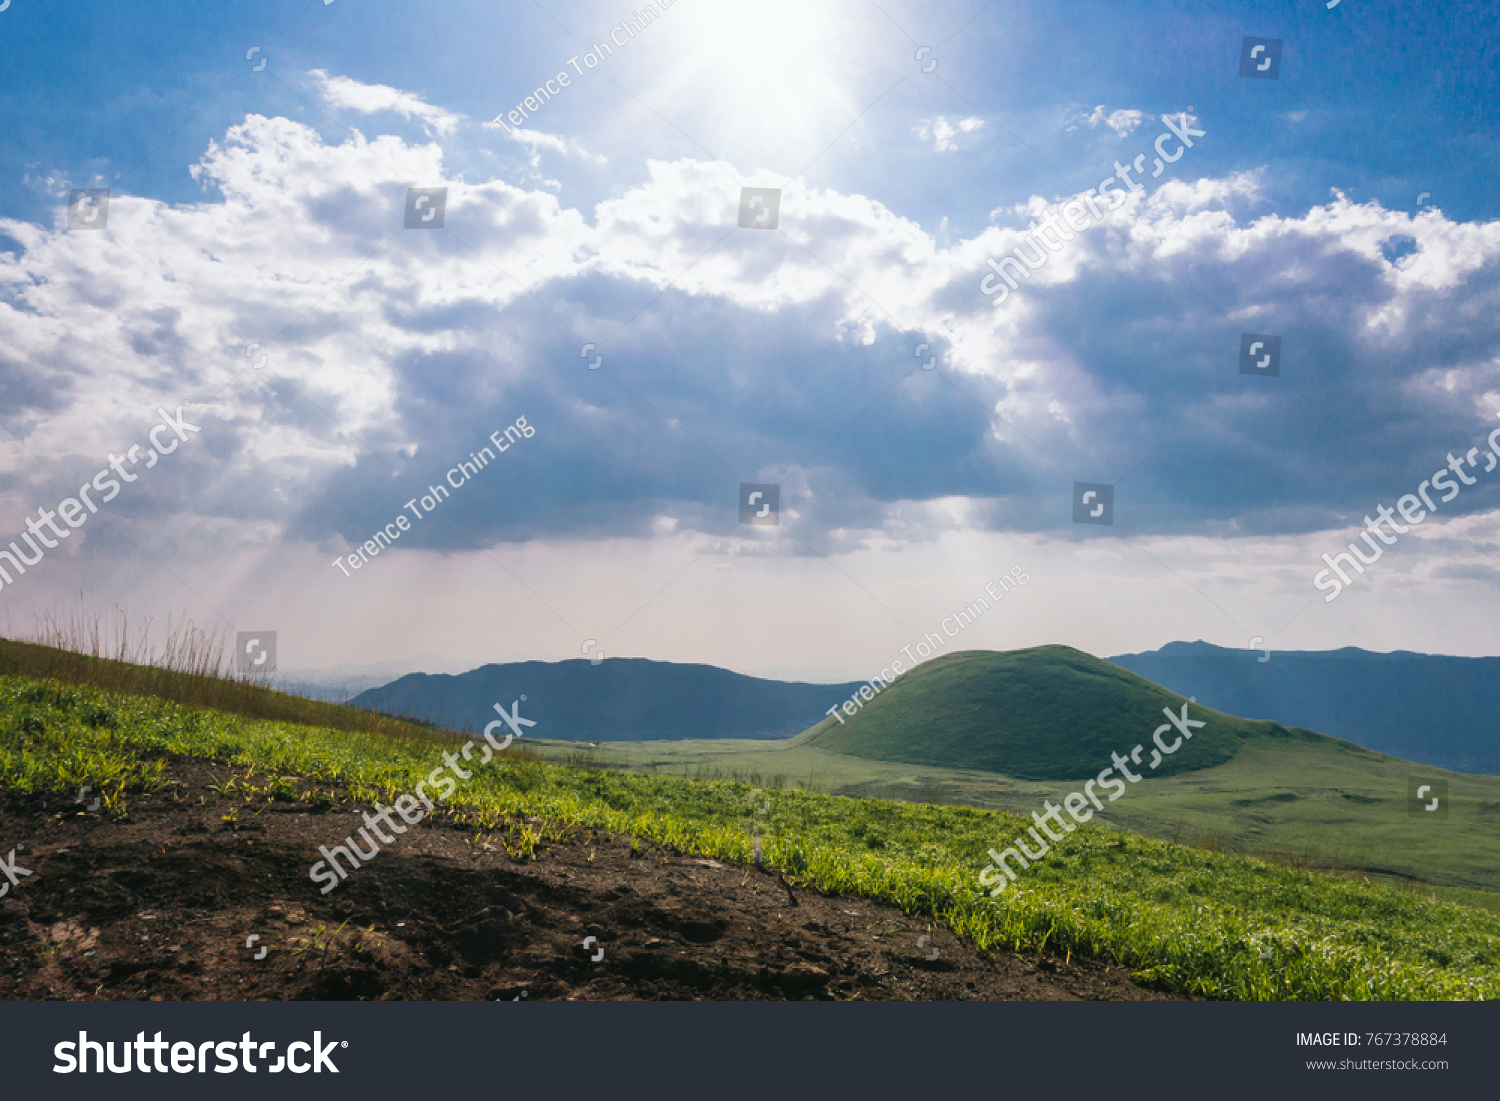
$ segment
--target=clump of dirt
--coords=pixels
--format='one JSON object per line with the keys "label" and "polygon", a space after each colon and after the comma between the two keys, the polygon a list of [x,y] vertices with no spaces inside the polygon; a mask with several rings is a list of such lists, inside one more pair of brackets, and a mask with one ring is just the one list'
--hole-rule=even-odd
{"label": "clump of dirt", "polygon": [[455,1000],[624,999],[908,999],[1136,1000],[1172,997],[1134,984],[1126,970],[1092,961],[981,955],[946,929],[865,899],[821,896],[756,868],[736,867],[598,831],[572,829],[561,840],[538,843],[528,859],[503,831],[487,834],[432,820],[410,829],[325,896],[308,876],[320,847],[338,844],[364,823],[340,792],[293,777],[276,780],[276,797],[246,801],[224,785],[246,773],[215,762],[170,757],[171,783],[158,794],[130,797],[128,817],[118,821],[71,801],[0,798],[0,858],[15,847],[17,865],[31,871],[0,902],[0,999],[400,999]]}

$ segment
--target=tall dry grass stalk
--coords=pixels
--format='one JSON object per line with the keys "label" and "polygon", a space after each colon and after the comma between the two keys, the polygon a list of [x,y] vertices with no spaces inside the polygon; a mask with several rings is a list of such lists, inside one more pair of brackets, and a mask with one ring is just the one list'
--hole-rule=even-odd
{"label": "tall dry grass stalk", "polygon": [[169,618],[164,632],[152,630],[153,620],[147,619],[136,626],[120,608],[107,620],[83,607],[79,608],[63,613],[49,613],[39,618],[30,639],[0,639],[0,675],[18,675],[94,686],[125,694],[161,698],[189,707],[207,708],[255,719],[296,723],[383,737],[449,743],[456,732],[343,705],[308,699],[272,690],[270,673],[233,670],[231,637],[225,631],[200,629],[186,616]]}
{"label": "tall dry grass stalk", "polygon": [[35,629],[26,641],[82,655],[199,676],[269,684],[269,674],[236,674],[232,667],[231,639],[220,626],[207,630],[197,627],[185,613],[179,620],[169,615],[165,635],[159,646],[153,638],[154,620],[147,618],[133,630],[129,614],[117,606],[108,621],[96,613],[91,613],[81,606],[64,614],[47,612],[37,619]]}

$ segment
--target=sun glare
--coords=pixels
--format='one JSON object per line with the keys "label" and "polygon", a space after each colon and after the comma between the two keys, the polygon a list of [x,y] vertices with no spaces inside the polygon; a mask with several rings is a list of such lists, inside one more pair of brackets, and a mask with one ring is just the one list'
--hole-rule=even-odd
{"label": "sun glare", "polygon": [[812,5],[792,0],[763,0],[753,3],[727,0],[681,7],[682,19],[672,27],[680,57],[663,67],[667,89],[682,118],[691,118],[698,131],[678,122],[717,155],[735,162],[747,171],[765,168],[791,173],[801,169],[863,109],[847,86],[850,57],[855,45],[840,28],[861,24],[840,18],[841,4]]}

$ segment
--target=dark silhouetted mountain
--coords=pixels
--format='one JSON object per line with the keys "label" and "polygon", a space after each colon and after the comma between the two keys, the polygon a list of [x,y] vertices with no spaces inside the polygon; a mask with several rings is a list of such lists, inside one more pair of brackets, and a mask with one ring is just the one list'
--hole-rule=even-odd
{"label": "dark silhouetted mountain", "polygon": [[453,729],[476,733],[497,717],[495,703],[508,709],[524,695],[520,715],[538,722],[527,734],[546,739],[623,741],[706,738],[786,738],[806,730],[856,691],[860,683],[825,685],[783,682],[752,677],[707,665],[673,663],[634,658],[606,658],[598,666],[585,659],[490,664],[459,675],[409,674],[381,687],[363,691],[349,702],[355,707],[431,721]]}
{"label": "dark silhouetted mountain", "polygon": [[1116,656],[1109,661],[1221,712],[1315,730],[1399,758],[1456,771],[1479,774],[1500,774],[1500,657],[1471,658],[1401,652],[1377,653],[1351,648],[1322,652],[1273,651],[1268,661],[1260,662],[1261,651],[1227,649],[1200,642],[1172,642],[1157,651]]}

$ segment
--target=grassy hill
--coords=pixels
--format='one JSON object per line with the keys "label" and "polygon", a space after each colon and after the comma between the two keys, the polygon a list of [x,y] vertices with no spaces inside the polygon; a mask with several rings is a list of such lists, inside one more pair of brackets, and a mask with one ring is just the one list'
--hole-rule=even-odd
{"label": "grassy hill", "polygon": [[[600,829],[648,839],[683,852],[748,865],[754,837],[761,836],[765,861],[801,888],[868,897],[941,922],[985,951],[1062,951],[1123,963],[1145,979],[1174,990],[1226,999],[1500,998],[1500,916],[1401,890],[1167,843],[1088,824],[1071,834],[999,899],[991,899],[976,883],[988,849],[1017,835],[1030,820],[1000,811],[893,803],[784,790],[751,793],[744,784],[609,772],[544,764],[511,750],[461,784],[445,811],[422,829],[463,828],[480,844],[490,837],[532,854],[569,828]],[[309,777],[364,805],[408,792],[442,759],[431,733],[349,732],[251,718],[143,697],[22,677],[0,677],[0,809],[8,828],[22,829],[40,800],[92,785],[106,800],[95,831],[128,821],[136,793],[168,790],[186,760],[210,760],[268,776],[244,791],[244,817],[299,795],[287,777]],[[287,862],[303,877],[321,834],[314,829]],[[377,861],[360,876],[400,875],[394,865]]]}
{"label": "grassy hill", "polygon": [[1151,773],[1158,778],[1223,765],[1248,745],[1268,741],[1288,746],[1318,742],[1338,753],[1360,754],[1368,751],[1314,733],[1212,712],[1131,672],[1069,647],[1053,645],[1009,652],[961,651],[928,661],[896,679],[849,718],[828,717],[797,738],[799,744],[862,758],[955,769],[990,771],[1023,780],[1081,780],[1097,775],[1115,752],[1128,756],[1137,744],[1151,752],[1153,732],[1166,721],[1164,707],[1178,714],[1187,702],[1190,718],[1208,723]]}

